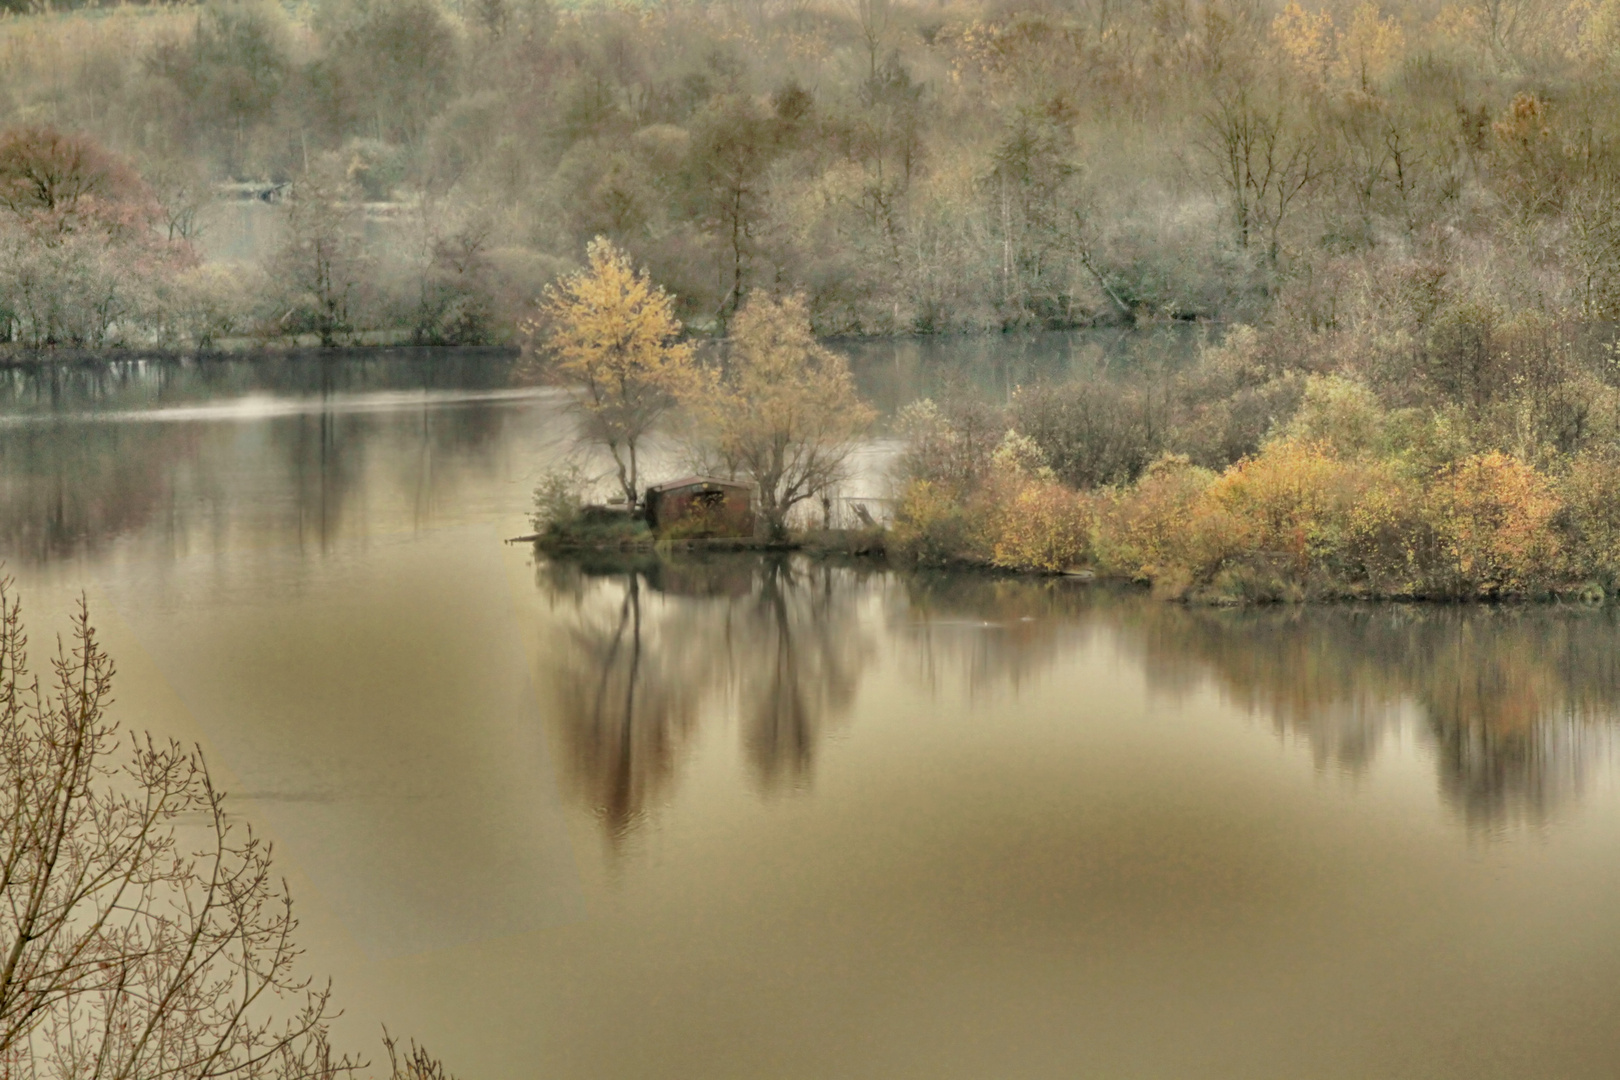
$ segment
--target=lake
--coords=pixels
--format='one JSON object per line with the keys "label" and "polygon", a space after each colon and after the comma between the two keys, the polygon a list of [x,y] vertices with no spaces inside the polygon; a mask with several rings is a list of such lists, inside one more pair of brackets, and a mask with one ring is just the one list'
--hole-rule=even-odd
{"label": "lake", "polygon": [[[333,977],[342,1040],[374,1056],[380,1023],[424,1042],[465,1080],[544,1078],[1613,1077],[1620,1054],[1620,628],[1614,607],[1366,606],[1200,611],[1072,581],[893,572],[868,563],[757,556],[550,560],[502,539],[524,532],[531,489],[572,446],[571,424],[555,392],[510,387],[500,352],[399,352],[269,362],[0,372],[0,556],[19,581],[38,654],[83,589],[117,664],[121,720],[199,743],[242,814],[270,836],[300,904],[308,970]],[[916,342],[860,355],[862,384],[889,409],[961,372],[990,393],[1076,361],[1076,346],[977,340],[942,358]]]}

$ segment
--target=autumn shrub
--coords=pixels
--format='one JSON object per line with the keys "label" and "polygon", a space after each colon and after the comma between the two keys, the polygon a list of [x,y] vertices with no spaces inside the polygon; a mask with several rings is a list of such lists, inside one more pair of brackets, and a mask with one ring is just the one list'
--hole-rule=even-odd
{"label": "autumn shrub", "polygon": [[1386,410],[1375,394],[1363,383],[1343,375],[1331,374],[1307,376],[1300,405],[1287,427],[1287,432],[1294,437],[1312,442],[1343,458],[1357,458],[1378,452],[1384,446],[1387,418]]}
{"label": "autumn shrub", "polygon": [[1185,524],[1217,474],[1192,464],[1185,455],[1163,455],[1150,464],[1136,484],[1127,490],[1111,492],[1099,511],[1097,531],[1094,543],[1099,568],[1116,576],[1152,582],[1162,590],[1179,595],[1191,581],[1185,549]]}
{"label": "autumn shrub", "polygon": [[[1346,513],[1360,491],[1355,470],[1321,444],[1299,439],[1283,438],[1270,443],[1261,453],[1228,469],[1205,494],[1210,511],[1230,515],[1235,525],[1226,532],[1239,551],[1260,552],[1295,563],[1303,573],[1313,561],[1338,548]],[[1207,554],[1228,557],[1232,554],[1212,547]]]}
{"label": "autumn shrub", "polygon": [[1337,568],[1348,593],[1390,597],[1410,597],[1423,594],[1439,551],[1438,539],[1426,511],[1427,485],[1410,471],[1388,461],[1364,463],[1368,472],[1358,499],[1350,509]]}
{"label": "autumn shrub", "polygon": [[1592,580],[1612,592],[1620,578],[1620,499],[1615,498],[1620,489],[1620,461],[1613,453],[1594,453],[1577,454],[1559,485],[1559,494],[1564,504],[1565,566],[1572,577]]}
{"label": "autumn shrub", "polygon": [[925,564],[942,564],[955,561],[987,561],[987,551],[982,538],[982,531],[957,493],[935,480],[920,479],[911,481],[902,489],[896,505],[888,547],[897,554]]}
{"label": "autumn shrub", "polygon": [[626,504],[602,506],[588,503],[588,496],[593,484],[575,463],[565,462],[545,472],[535,490],[531,519],[537,543],[544,549],[611,548],[637,548],[651,546],[653,537],[645,521]]}
{"label": "autumn shrub", "polygon": [[1322,444],[1296,438],[1280,438],[1269,443],[1261,453],[1232,466],[1207,488],[1185,522],[1186,540],[1181,544],[1192,585],[1206,589],[1213,598],[1253,600],[1299,599],[1308,593],[1336,592],[1341,590],[1351,512],[1365,488],[1365,470],[1334,455]]}
{"label": "autumn shrub", "polygon": [[905,445],[895,470],[906,481],[925,480],[950,491],[965,494],[974,490],[990,474],[991,458],[1008,428],[1002,412],[969,393],[951,393],[938,402],[928,397],[903,407],[897,414],[895,426]]}
{"label": "autumn shrub", "polygon": [[1029,437],[1010,431],[989,460],[984,483],[966,493],[940,480],[914,479],[904,488],[897,505],[889,546],[896,552],[923,563],[968,562],[1014,570],[1056,572],[1091,562],[1090,540],[1095,516],[1094,499],[1061,483],[1053,475],[1039,447]]}
{"label": "autumn shrub", "polygon": [[1184,379],[1178,389],[1179,401],[1165,445],[1174,452],[1186,454],[1196,464],[1219,470],[1259,451],[1267,439],[1289,420],[1299,405],[1304,380],[1295,373],[1286,373],[1255,384],[1245,384],[1228,390],[1195,374]]}
{"label": "autumn shrub", "polygon": [[1001,494],[988,517],[990,560],[996,566],[1009,569],[1054,572],[1080,566],[1089,561],[1091,529],[1094,515],[1090,499],[1051,478],[1020,475],[1001,480]]}
{"label": "autumn shrub", "polygon": [[1554,525],[1561,506],[1549,480],[1530,465],[1497,451],[1471,456],[1442,471],[1430,485],[1425,502],[1425,516],[1437,539],[1437,557],[1426,573],[1425,589],[1437,595],[1468,597],[1521,593],[1547,587],[1553,582],[1561,549]]}
{"label": "autumn shrub", "polygon": [[1038,384],[1019,390],[1010,408],[1015,428],[1036,441],[1057,477],[1073,487],[1084,488],[1132,482],[1163,449],[1168,430],[1168,406],[1143,387],[1101,375],[1062,385]]}
{"label": "autumn shrub", "polygon": [[1357,516],[1369,493],[1392,474],[1386,467],[1349,461],[1333,454],[1323,443],[1284,436],[1269,443],[1262,452],[1215,475],[1181,458],[1161,458],[1134,487],[1117,494],[1099,523],[1097,547],[1110,571],[1151,582],[1161,595],[1232,600],[1279,600],[1351,592],[1365,573],[1359,549],[1365,546]]}
{"label": "autumn shrub", "polygon": [[581,469],[576,464],[566,463],[545,471],[533,494],[534,507],[531,517],[531,523],[538,533],[560,536],[569,531],[578,521],[586,502],[587,481]]}

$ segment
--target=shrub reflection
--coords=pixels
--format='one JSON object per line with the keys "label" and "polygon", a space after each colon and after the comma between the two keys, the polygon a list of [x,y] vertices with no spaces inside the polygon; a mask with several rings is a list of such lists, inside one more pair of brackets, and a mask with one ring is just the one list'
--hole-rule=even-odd
{"label": "shrub reflection", "polygon": [[861,681],[882,653],[937,695],[1011,696],[1090,645],[1116,649],[1144,673],[1150,694],[1190,699],[1211,689],[1309,748],[1319,768],[1359,773],[1372,767],[1384,743],[1408,731],[1425,743],[1435,762],[1439,791],[1470,827],[1488,829],[1544,820],[1581,791],[1588,768],[1605,751],[1620,713],[1620,619],[1613,610],[1565,607],[1380,605],[1223,610],[1191,608],[1067,581],[949,573],[894,575],[791,559],[719,555],[706,560],[559,562],[542,566],[545,587],[571,604],[567,648],[552,653],[564,743],[578,794],[620,837],[670,794],[686,747],[702,721],[736,719],[747,765],[763,788],[805,783],[826,729],[850,712]]}
{"label": "shrub reflection", "polygon": [[1273,719],[1278,729],[1307,739],[1320,765],[1365,770],[1382,742],[1412,716],[1434,748],[1441,792],[1473,825],[1490,826],[1545,819],[1565,798],[1579,793],[1587,765],[1609,740],[1620,705],[1620,622],[1612,609],[1407,606],[1300,608],[1278,611],[1214,612],[1147,604],[1123,619],[1152,669],[1206,671],[1227,697]]}

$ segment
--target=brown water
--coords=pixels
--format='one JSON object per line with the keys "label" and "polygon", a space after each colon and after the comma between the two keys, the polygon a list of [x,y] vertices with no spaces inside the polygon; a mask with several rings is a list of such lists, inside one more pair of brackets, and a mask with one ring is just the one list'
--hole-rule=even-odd
{"label": "brown water", "polygon": [[523,530],[528,490],[568,441],[554,397],[507,390],[498,376],[401,366],[167,394],[140,374],[117,393],[0,419],[0,553],[21,582],[39,643],[83,587],[120,666],[123,720],[200,740],[245,813],[270,832],[302,904],[310,969],[334,975],[345,1037],[369,1049],[380,1021],[423,1040],[466,1078],[1613,1077],[1620,1069],[1620,622],[1612,609],[1392,607],[1200,612],[1075,583],[906,574],[787,558],[549,562],[499,540]]}

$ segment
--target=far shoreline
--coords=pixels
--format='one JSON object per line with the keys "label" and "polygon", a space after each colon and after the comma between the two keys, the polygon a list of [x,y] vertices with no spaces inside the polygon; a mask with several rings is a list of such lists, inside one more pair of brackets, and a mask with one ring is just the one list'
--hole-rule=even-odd
{"label": "far shoreline", "polygon": [[332,347],[290,343],[211,349],[103,348],[98,349],[62,348],[0,352],[0,369],[39,370],[54,367],[86,367],[122,363],[198,364],[319,359],[339,360],[397,355],[422,356],[454,353],[460,355],[477,354],[497,358],[515,359],[521,352],[519,346],[507,344],[463,345],[449,344],[415,344],[407,343],[362,343]]}

